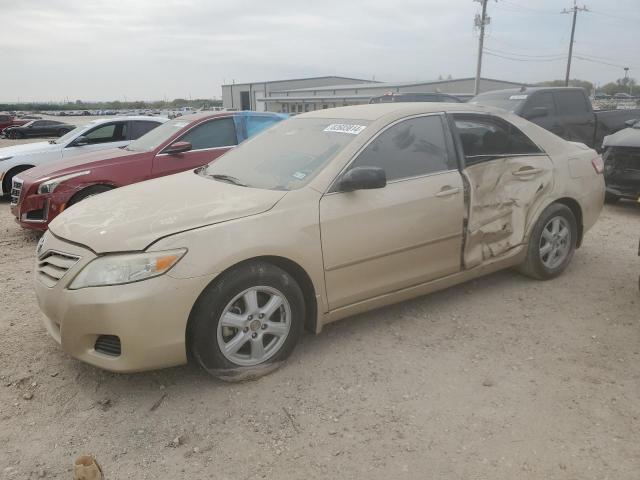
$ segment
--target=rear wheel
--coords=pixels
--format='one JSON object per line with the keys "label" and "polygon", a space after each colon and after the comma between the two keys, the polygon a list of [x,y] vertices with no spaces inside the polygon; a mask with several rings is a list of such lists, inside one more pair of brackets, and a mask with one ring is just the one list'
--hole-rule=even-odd
{"label": "rear wheel", "polygon": [[574,214],[567,206],[555,203],[549,206],[543,211],[534,228],[528,246],[527,257],[520,269],[525,275],[541,280],[547,280],[557,277],[566,269],[574,254],[577,242],[577,224]]}
{"label": "rear wheel", "polygon": [[20,132],[16,131],[11,131],[9,134],[9,138],[14,139],[20,139],[24,138],[24,134]]}
{"label": "rear wheel", "polygon": [[191,314],[188,337],[190,355],[209,373],[225,380],[242,380],[261,376],[274,370],[292,353],[302,334],[305,311],[303,294],[297,282],[285,271],[269,263],[259,262],[242,266],[229,272],[208,287],[198,300]]}
{"label": "rear wheel", "polygon": [[86,188],[80,191],[73,196],[67,205],[70,206],[75,204],[85,199],[116,188],[111,186],[105,185],[95,185]]}

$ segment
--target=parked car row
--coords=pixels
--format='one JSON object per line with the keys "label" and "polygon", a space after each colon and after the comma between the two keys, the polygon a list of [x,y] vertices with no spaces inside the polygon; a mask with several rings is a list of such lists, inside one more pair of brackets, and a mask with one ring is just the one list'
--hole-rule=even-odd
{"label": "parked car row", "polygon": [[286,120],[277,114],[248,112],[197,114],[166,121],[126,146],[47,162],[13,176],[11,208],[22,226],[47,230],[38,243],[34,285],[49,334],[72,356],[107,370],[127,372],[184,364],[189,357],[210,372],[223,377],[259,375],[281,364],[292,352],[305,328],[318,333],[325,324],[353,314],[434,291],[513,265],[535,279],[560,276],[601,211],[604,194],[602,157],[585,145],[568,142],[516,115],[488,107],[467,104],[390,102],[308,112]]}
{"label": "parked car row", "polygon": [[5,170],[1,191],[11,195],[11,208],[20,226],[36,230],[46,230],[49,223],[65,209],[93,195],[133,183],[196,168],[212,161],[245,139],[284,118],[281,114],[237,112],[233,114],[202,113],[172,120],[156,117],[131,117],[96,120],[54,141],[0,149],[0,167]]}

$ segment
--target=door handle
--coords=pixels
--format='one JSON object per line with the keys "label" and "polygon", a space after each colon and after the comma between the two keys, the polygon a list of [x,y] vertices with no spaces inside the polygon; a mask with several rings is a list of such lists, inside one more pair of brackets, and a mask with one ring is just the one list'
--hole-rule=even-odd
{"label": "door handle", "polygon": [[445,197],[453,195],[459,193],[460,189],[461,188],[457,188],[445,187],[442,190],[435,194],[436,197]]}
{"label": "door handle", "polygon": [[543,169],[527,167],[524,167],[520,169],[512,172],[512,175],[517,176],[529,176],[541,173]]}

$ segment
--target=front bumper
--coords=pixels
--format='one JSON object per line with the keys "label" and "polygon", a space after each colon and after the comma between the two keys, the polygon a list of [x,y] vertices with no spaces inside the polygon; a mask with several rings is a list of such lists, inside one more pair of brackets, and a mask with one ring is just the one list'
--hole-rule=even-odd
{"label": "front bumper", "polygon": [[[96,256],[93,252],[60,240],[48,234],[40,257],[53,250],[79,256],[80,260],[54,285],[50,286],[39,278],[40,274],[36,265],[35,288],[39,306],[44,315],[45,326],[51,335],[69,355],[92,365],[115,372],[132,372],[181,365],[187,362],[185,339],[188,318],[196,299],[213,277],[178,279],[166,275],[143,281],[124,285],[86,288],[72,291],[66,288],[80,270]],[[103,336],[116,336],[120,342],[120,354],[115,357],[96,350],[96,341]]]}

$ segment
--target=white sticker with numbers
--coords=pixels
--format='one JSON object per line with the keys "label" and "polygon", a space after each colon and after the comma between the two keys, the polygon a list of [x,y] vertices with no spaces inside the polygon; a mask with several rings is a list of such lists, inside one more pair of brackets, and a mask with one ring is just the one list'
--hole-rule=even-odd
{"label": "white sticker with numbers", "polygon": [[331,124],[325,128],[324,131],[327,132],[344,133],[356,135],[367,127],[363,125],[345,124]]}

